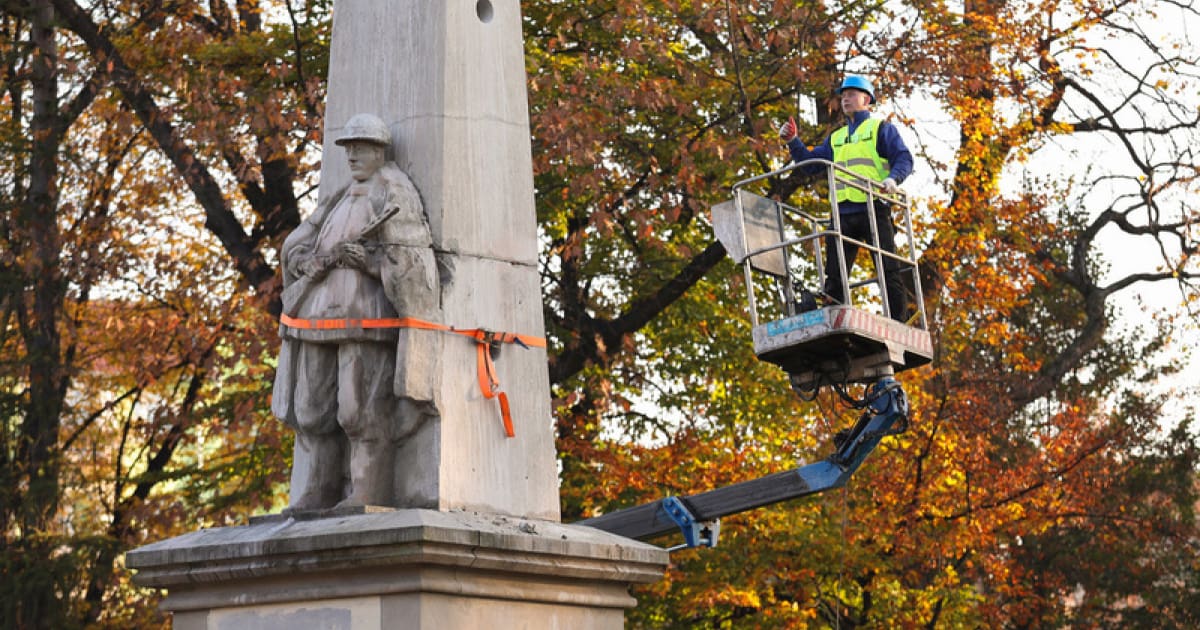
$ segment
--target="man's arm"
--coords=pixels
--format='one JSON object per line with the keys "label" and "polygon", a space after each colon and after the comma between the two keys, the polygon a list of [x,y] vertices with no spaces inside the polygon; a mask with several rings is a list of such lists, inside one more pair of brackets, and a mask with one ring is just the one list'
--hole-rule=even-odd
{"label": "man's arm", "polygon": [[[820,159],[832,161],[833,153],[828,138],[822,143],[810,151],[798,137],[794,137],[786,143],[793,162],[800,162],[812,159]],[[824,169],[824,166],[819,166],[814,170],[819,171]]]}
{"label": "man's arm", "polygon": [[[789,150],[793,162],[797,163],[812,159],[822,159],[832,161],[833,152],[828,138],[820,145],[813,150],[808,150],[806,146],[798,137],[798,129],[794,117],[790,117],[779,129],[779,135]],[[822,166],[811,166],[801,169],[807,174],[815,174],[820,172],[825,168]]]}
{"label": "man's arm", "polygon": [[890,168],[889,177],[898,184],[902,182],[913,173],[914,161],[910,152],[894,124],[886,122],[880,125],[877,143],[877,150],[880,156],[887,160]]}

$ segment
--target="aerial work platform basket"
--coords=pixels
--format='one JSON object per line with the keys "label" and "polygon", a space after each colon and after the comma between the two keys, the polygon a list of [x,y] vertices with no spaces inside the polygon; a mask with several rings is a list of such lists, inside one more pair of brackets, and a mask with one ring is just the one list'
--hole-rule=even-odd
{"label": "aerial work platform basket", "polygon": [[[712,207],[713,229],[731,257],[744,268],[755,353],[761,359],[778,365],[789,374],[794,388],[803,394],[827,385],[867,382],[931,362],[932,347],[918,273],[909,197],[904,192],[886,193],[880,183],[864,178],[837,164],[823,160],[808,160],[738,182],[732,189],[732,199]],[[869,212],[870,236],[867,242],[843,235],[836,190],[849,187],[865,192],[869,205],[888,204],[895,224],[895,252],[881,248],[876,214]],[[799,168],[810,170],[823,168],[828,179],[828,201],[811,194],[793,206],[752,191]],[[887,316],[888,290],[885,280],[885,260],[900,273],[907,307],[905,322]],[[833,303],[819,292],[827,281],[825,266],[832,255],[840,273],[844,303]],[[874,264],[856,266],[841,254],[846,242],[867,253]]]}
{"label": "aerial work platform basket", "polygon": [[[830,385],[862,412],[855,425],[834,435],[835,453],[820,462],[687,496],[675,496],[581,520],[579,524],[645,541],[679,529],[685,542],[673,548],[716,547],[721,517],[842,487],[884,437],[904,432],[911,411],[895,373],[930,363],[933,350],[918,276],[909,200],[904,193],[885,194],[880,185],[828,161],[812,160],[739,182],[733,188],[733,200],[714,206],[712,216],[717,236],[733,259],[744,267],[756,355],[788,371],[792,386],[802,397]],[[792,206],[756,193],[749,188],[798,168],[824,169],[829,187],[829,202],[811,195]],[[891,205],[892,216],[868,212],[870,230],[865,241],[844,235],[835,190],[849,186],[865,192],[870,206],[877,201]],[[904,322],[888,316],[888,284],[885,280],[885,259],[903,280],[898,287],[905,292]],[[843,303],[819,302],[807,287],[826,287],[826,265],[831,254],[840,278]],[[855,261],[845,259],[843,247],[846,242],[868,252],[875,265],[871,273],[864,264],[855,275],[847,274]],[[894,222],[897,209],[901,215],[893,252],[881,247],[877,219]],[[873,383],[859,400],[850,400],[842,386],[858,382]],[[765,293],[774,299],[758,299]]]}

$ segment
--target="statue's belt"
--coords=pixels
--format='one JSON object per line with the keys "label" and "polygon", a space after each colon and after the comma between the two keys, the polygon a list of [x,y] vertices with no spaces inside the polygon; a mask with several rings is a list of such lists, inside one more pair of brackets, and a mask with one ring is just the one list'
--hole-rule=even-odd
{"label": "statue's belt", "polygon": [[500,389],[490,348],[506,343],[515,344],[526,348],[533,347],[546,348],[546,342],[544,338],[505,332],[495,332],[479,328],[471,329],[460,329],[411,317],[363,319],[301,319],[282,314],[279,319],[283,325],[293,328],[308,330],[374,329],[383,328],[413,328],[449,332],[471,338],[476,342],[477,371],[479,388],[486,399],[496,398],[500,406],[505,432],[508,437],[515,436],[507,395]]}

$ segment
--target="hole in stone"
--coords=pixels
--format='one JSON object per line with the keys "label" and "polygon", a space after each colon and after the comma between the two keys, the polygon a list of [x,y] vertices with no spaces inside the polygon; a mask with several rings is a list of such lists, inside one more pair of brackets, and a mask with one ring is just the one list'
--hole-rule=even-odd
{"label": "hole in stone", "polygon": [[489,23],[493,17],[493,6],[490,0],[478,0],[476,3],[476,12],[479,19],[484,23]]}

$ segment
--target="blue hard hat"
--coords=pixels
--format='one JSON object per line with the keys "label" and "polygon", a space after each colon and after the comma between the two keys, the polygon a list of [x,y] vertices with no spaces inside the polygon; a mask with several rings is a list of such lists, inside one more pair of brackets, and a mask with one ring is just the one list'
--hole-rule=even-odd
{"label": "blue hard hat", "polygon": [[844,78],[842,85],[838,88],[837,93],[840,94],[846,89],[851,88],[860,90],[865,92],[870,96],[872,105],[876,101],[874,89],[870,81],[863,77],[850,75]]}

